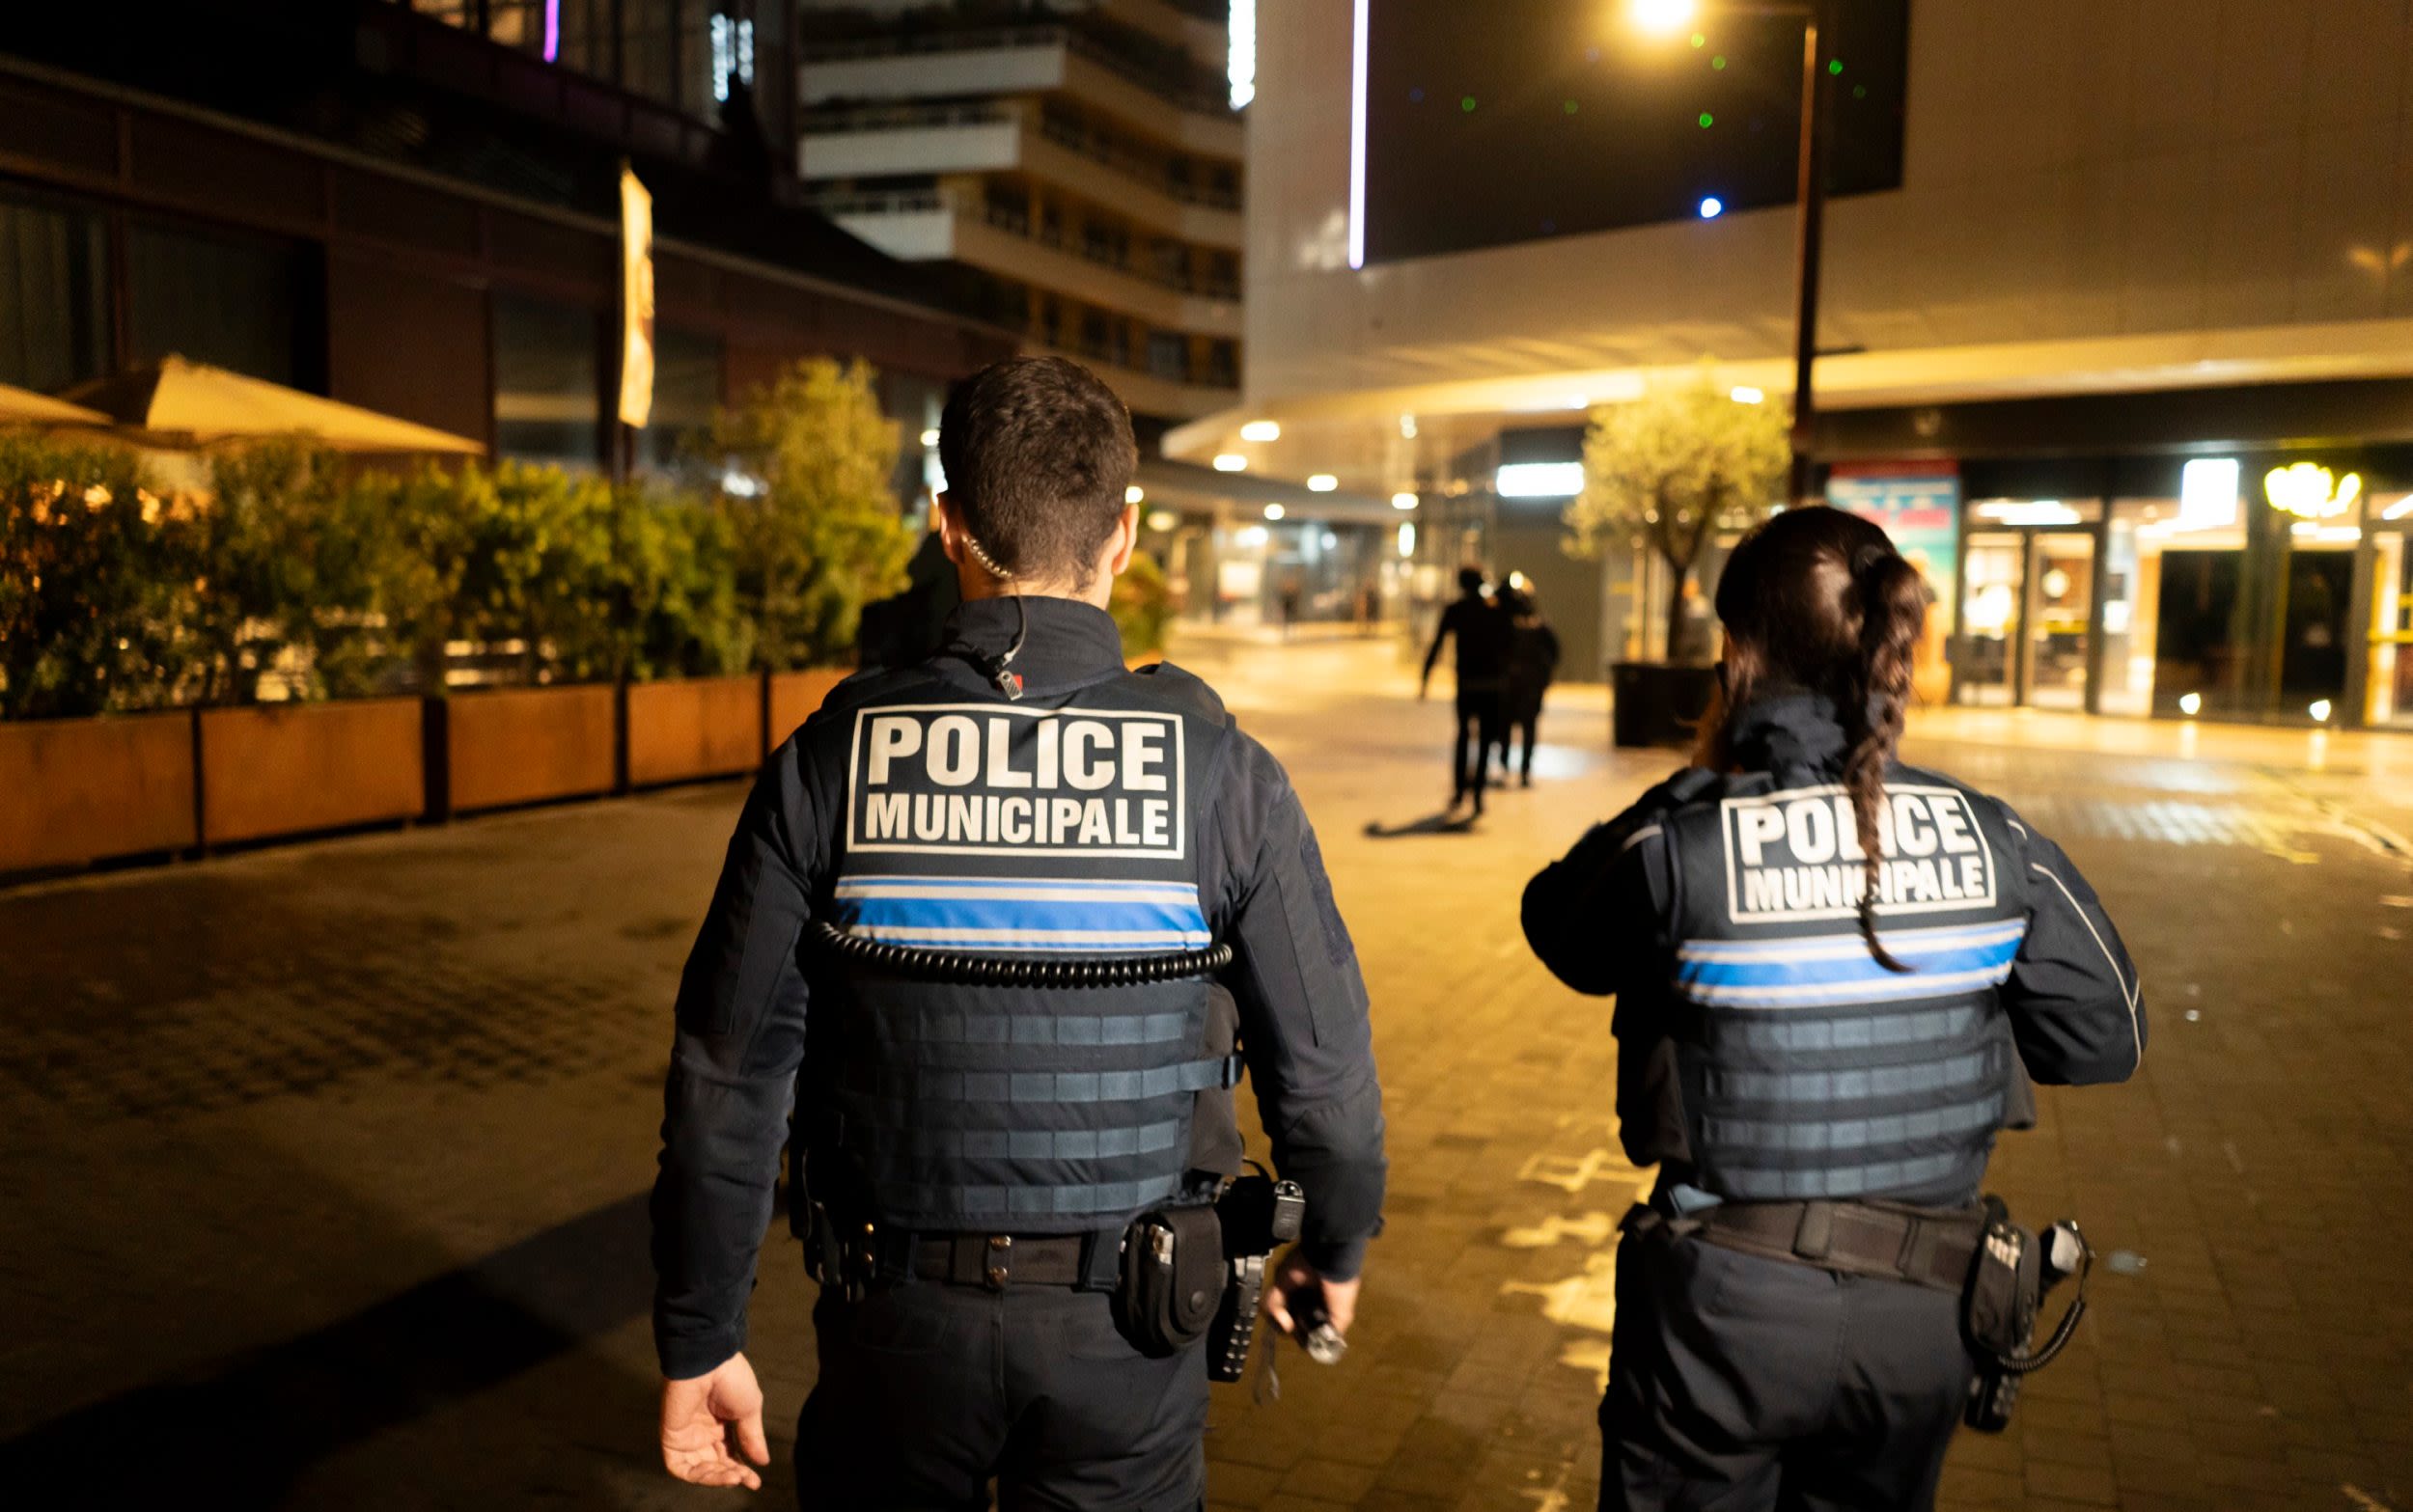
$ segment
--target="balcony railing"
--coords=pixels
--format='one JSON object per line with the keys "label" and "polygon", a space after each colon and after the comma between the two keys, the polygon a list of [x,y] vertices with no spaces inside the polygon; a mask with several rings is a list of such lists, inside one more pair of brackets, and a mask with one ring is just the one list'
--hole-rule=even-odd
{"label": "balcony railing", "polygon": [[812,195],[807,202],[812,208],[826,216],[908,214],[945,212],[973,219],[1034,245],[1068,254],[1091,263],[1179,294],[1230,301],[1241,297],[1237,281],[1201,273],[1180,276],[1152,267],[1111,246],[1067,234],[1061,225],[1034,227],[1020,205],[991,201],[973,192],[934,187],[877,191],[853,191]]}
{"label": "balcony railing", "polygon": [[1227,95],[1197,81],[1179,78],[1130,55],[1081,28],[1060,24],[883,33],[871,37],[805,39],[802,50],[805,65],[955,52],[1025,48],[1060,45],[1148,92],[1201,113],[1223,117],[1231,115]]}
{"label": "balcony railing", "polygon": [[[1040,112],[1038,124],[1042,136],[1182,203],[1234,213],[1242,207],[1238,191],[1174,178],[1163,155],[1153,155],[1117,137],[1089,130],[1083,123],[1051,109]],[[865,105],[811,112],[801,118],[798,128],[806,136],[833,136],[1012,124],[1027,120],[1025,110],[1006,100],[944,104]]]}
{"label": "balcony railing", "polygon": [[1222,191],[1174,179],[1163,161],[1112,137],[1090,131],[1081,124],[1052,112],[1042,114],[1040,129],[1045,138],[1140,180],[1154,189],[1186,203],[1234,211],[1241,207],[1236,191]]}
{"label": "balcony railing", "polygon": [[1007,124],[1020,120],[1020,111],[1006,102],[976,102],[957,104],[914,104],[855,106],[835,110],[804,113],[799,124],[800,131],[811,136]]}

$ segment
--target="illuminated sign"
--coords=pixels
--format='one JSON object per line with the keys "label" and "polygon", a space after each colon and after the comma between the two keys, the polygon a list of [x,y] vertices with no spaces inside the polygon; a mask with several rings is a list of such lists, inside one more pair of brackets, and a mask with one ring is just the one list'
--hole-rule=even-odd
{"label": "illuminated sign", "polygon": [[2265,495],[2273,508],[2301,519],[2314,521],[2335,518],[2350,511],[2361,493],[2362,481],[2359,474],[2349,473],[2339,479],[2328,469],[2310,462],[2301,462],[2270,471],[2264,478]]}
{"label": "illuminated sign", "polygon": [[621,422],[642,429],[650,419],[654,380],[654,297],[652,198],[633,172],[624,167],[621,179],[623,279],[622,284],[622,317],[623,344],[618,412]]}

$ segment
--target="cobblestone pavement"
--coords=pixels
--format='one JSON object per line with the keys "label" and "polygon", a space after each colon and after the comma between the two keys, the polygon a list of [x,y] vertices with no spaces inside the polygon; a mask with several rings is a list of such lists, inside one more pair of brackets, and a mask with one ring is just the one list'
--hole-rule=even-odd
{"label": "cobblestone pavement", "polygon": [[[644,1226],[672,987],[740,792],[727,784],[71,881],[0,895],[0,1184],[9,1215],[0,1254],[0,1487],[64,1483],[84,1505],[215,1491],[223,1504],[381,1508],[737,1504],[667,1483],[653,1460]],[[2094,1309],[2066,1360],[2034,1379],[2011,1432],[1956,1443],[1945,1494],[1951,1508],[2413,1507],[2413,1026],[2404,1016],[2413,948],[2413,741],[1940,712],[1914,723],[1915,756],[2004,792],[2094,877],[2141,962],[2154,1034],[2144,1074],[2127,1088],[2045,1095],[2041,1128],[2004,1141],[1993,1182],[2030,1219],[2073,1214],[2127,1275],[2096,1270]],[[1665,770],[1664,756],[1608,755],[1599,696],[1570,689],[1549,718],[1539,786],[1499,794],[1477,831],[1377,837],[1439,807],[1447,705],[1418,705],[1387,645],[1335,641],[1278,649],[1227,641],[1189,651],[1296,774],[1371,975],[1393,1141],[1394,1195],[1347,1363],[1326,1371],[1290,1353],[1278,1406],[1221,1389],[1210,1444],[1217,1507],[1563,1509],[1592,1504],[1618,1215],[1648,1180],[1616,1152],[1606,1005],[1560,989],[1524,951],[1512,920],[1524,877]],[[812,1381],[807,1284],[790,1242],[766,1242],[751,1353],[785,1421]],[[784,1459],[758,1505],[790,1503]]]}

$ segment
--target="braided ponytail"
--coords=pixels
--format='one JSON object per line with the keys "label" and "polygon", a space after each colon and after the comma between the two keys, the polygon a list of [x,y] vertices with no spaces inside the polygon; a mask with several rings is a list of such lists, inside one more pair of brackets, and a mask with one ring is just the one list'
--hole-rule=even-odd
{"label": "braided ponytail", "polygon": [[1925,580],[1875,524],[1824,506],[1781,512],[1747,535],[1728,560],[1716,592],[1716,609],[1727,632],[1722,694],[1702,729],[1696,761],[1714,770],[1732,763],[1731,720],[1762,692],[1791,688],[1831,698],[1844,727],[1846,750],[1841,776],[1854,813],[1865,885],[1857,909],[1861,932],[1872,956],[1891,972],[1910,970],[1883,948],[1876,931],[1877,892],[1883,872],[1884,774],[1899,746],[1911,689],[1914,653],[1925,624],[1928,595]]}
{"label": "braided ponytail", "polygon": [[1926,621],[1927,589],[1918,571],[1890,546],[1865,548],[1854,565],[1852,591],[1859,601],[1858,674],[1843,710],[1850,742],[1843,781],[1851,803],[1864,860],[1864,889],[1858,907],[1859,927],[1872,956],[1889,971],[1910,971],[1882,946],[1877,936],[1875,908],[1883,859],[1880,815],[1885,806],[1884,771],[1898,750],[1911,690],[1914,653]]}

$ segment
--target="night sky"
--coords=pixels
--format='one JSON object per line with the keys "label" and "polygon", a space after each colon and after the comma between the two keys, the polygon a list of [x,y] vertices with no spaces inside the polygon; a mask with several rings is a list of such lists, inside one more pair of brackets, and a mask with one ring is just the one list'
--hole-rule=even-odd
{"label": "night sky", "polygon": [[[1730,210],[1792,203],[1798,133],[1800,22],[1782,17],[1719,16],[1711,0],[1689,32],[1664,38],[1643,35],[1626,24],[1623,0],[1486,0],[1479,5],[1415,0],[1371,0],[1365,241],[1370,263],[1700,215],[1702,199],[1714,195]],[[1909,0],[1838,0],[1839,22],[1820,49],[1837,70],[1830,188],[1844,194],[1900,186]]]}

